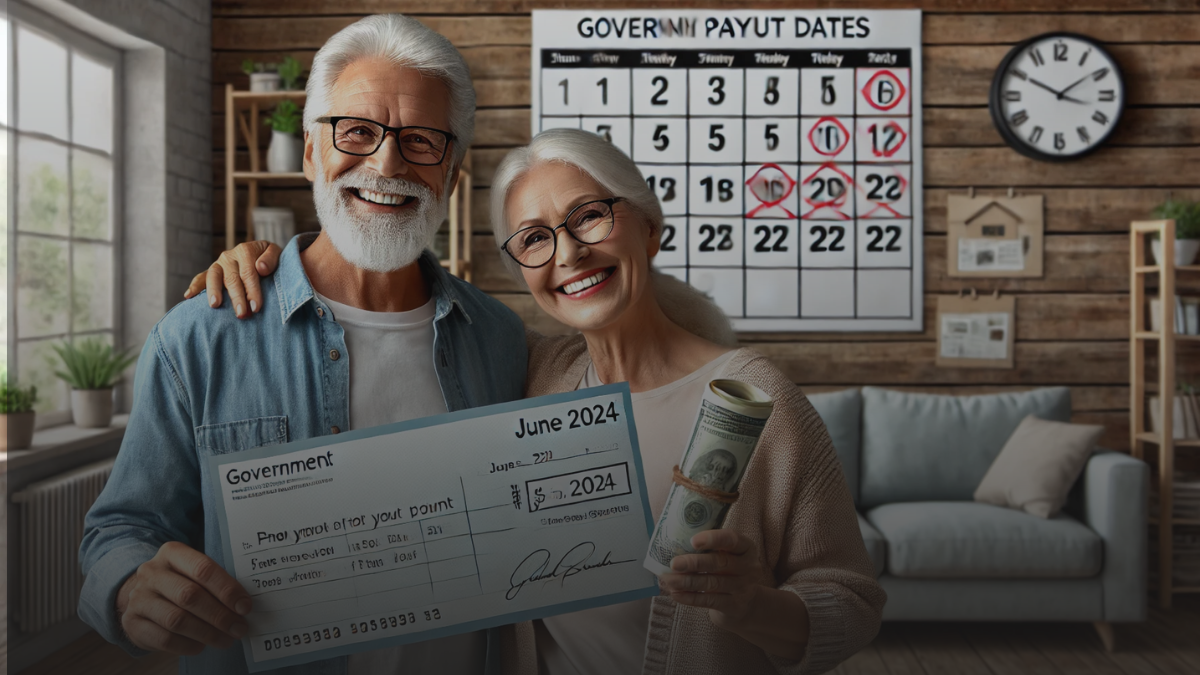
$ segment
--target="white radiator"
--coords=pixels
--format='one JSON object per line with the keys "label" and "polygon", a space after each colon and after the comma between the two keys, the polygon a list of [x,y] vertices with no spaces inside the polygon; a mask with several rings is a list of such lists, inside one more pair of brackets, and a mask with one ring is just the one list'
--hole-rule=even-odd
{"label": "white radiator", "polygon": [[76,615],[78,600],[83,582],[78,553],[83,534],[84,517],[106,484],[114,463],[115,458],[87,465],[33,484],[12,495],[12,500],[19,512],[20,538],[19,602],[15,614],[20,632],[33,633]]}

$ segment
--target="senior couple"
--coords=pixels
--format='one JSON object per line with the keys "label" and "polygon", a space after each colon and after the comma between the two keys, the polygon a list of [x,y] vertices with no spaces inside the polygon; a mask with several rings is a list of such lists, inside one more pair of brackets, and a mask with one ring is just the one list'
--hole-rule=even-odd
{"label": "senior couple", "polygon": [[[424,247],[445,217],[461,161],[472,139],[475,101],[467,66],[446,38],[399,14],[364,18],[331,37],[315,57],[307,89],[304,163],[323,230],[294,238],[283,251],[254,242],[225,253],[188,291],[198,296],[173,308],[151,331],[137,366],[132,415],[109,484],[88,515],[81,556],[86,577],[79,614],[109,640],[137,655],[159,650],[181,655],[180,672],[219,675],[247,672],[241,646],[252,598],[222,567],[215,506],[208,502],[208,456],[623,380],[629,382],[653,517],[661,513],[706,382],[719,377],[751,382],[775,398],[775,408],[722,529],[696,535],[697,554],[676,557],[657,597],[284,669],[293,674],[547,673],[553,675],[604,675],[624,673],[820,673],[867,645],[877,632],[885,596],[871,573],[847,487],[826,430],[806,398],[766,358],[736,344],[726,318],[702,296],[652,267],[664,218],[632,160],[598,136],[569,130],[547,132],[507,156],[493,178],[492,224],[502,257],[544,311],[580,334],[550,339],[528,331],[506,307],[444,271]],[[234,311],[212,309],[222,303],[226,285]]]}

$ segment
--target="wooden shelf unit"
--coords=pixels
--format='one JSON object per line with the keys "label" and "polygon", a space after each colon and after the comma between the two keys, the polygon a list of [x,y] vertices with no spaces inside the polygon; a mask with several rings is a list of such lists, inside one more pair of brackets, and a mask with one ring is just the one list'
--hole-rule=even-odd
{"label": "wooden shelf unit", "polygon": [[[1154,445],[1157,461],[1158,513],[1152,515],[1150,525],[1158,528],[1158,597],[1161,608],[1170,609],[1173,594],[1200,592],[1200,587],[1173,586],[1173,536],[1175,526],[1194,525],[1193,519],[1177,519],[1173,517],[1174,502],[1173,485],[1177,451],[1193,454],[1200,449],[1200,439],[1174,439],[1175,347],[1177,341],[1200,340],[1200,336],[1178,335],[1174,332],[1176,273],[1200,272],[1200,265],[1174,267],[1175,220],[1131,222],[1131,282],[1130,379],[1131,449],[1134,457],[1147,459],[1147,445]],[[1160,399],[1162,433],[1151,432],[1147,427],[1148,388],[1146,378],[1146,347],[1153,342],[1158,342],[1158,374],[1152,384]],[[1147,278],[1151,273],[1158,276],[1158,296],[1161,300],[1161,333],[1148,331],[1148,298],[1146,294]],[[1162,240],[1162,263],[1158,265],[1147,264],[1148,240],[1155,235]]]}
{"label": "wooden shelf unit", "polygon": [[[252,92],[235,90],[232,84],[226,84],[225,93],[226,109],[225,132],[225,248],[232,249],[239,243],[236,236],[237,214],[237,187],[244,183],[248,189],[248,197],[244,216],[247,241],[255,239],[252,213],[259,204],[259,183],[307,185],[308,181],[303,172],[287,173],[273,173],[266,171],[260,139],[261,114],[282,100],[292,100],[303,109],[307,94],[303,91]],[[471,197],[472,193],[471,154],[469,150],[460,171],[460,177],[450,201],[448,259],[441,260],[442,265],[454,275],[470,282],[472,274],[471,255]],[[239,169],[236,164],[237,136],[239,130],[249,149],[249,167]]]}

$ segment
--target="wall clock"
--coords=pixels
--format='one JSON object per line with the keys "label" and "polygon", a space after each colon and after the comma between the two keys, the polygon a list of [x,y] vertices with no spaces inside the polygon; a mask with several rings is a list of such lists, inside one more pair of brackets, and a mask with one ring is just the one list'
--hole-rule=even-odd
{"label": "wall clock", "polygon": [[1124,81],[1118,64],[1099,43],[1085,36],[1066,32],[1055,32],[1036,36],[1017,45],[1005,56],[995,74],[989,96],[989,107],[994,124],[1004,140],[1019,153],[1037,160],[1058,162],[1080,158],[1095,150],[1109,137],[1119,120],[1125,105]]}

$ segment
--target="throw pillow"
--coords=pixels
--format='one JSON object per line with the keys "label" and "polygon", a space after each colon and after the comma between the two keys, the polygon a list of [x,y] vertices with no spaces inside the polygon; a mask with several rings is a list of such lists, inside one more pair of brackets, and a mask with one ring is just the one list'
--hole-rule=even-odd
{"label": "throw pillow", "polygon": [[1103,430],[1102,426],[1073,424],[1043,420],[1029,414],[1012,434],[990,467],[974,494],[974,501],[1023,510],[1042,519],[1056,515],[1065,502],[1070,489],[1084,468]]}

